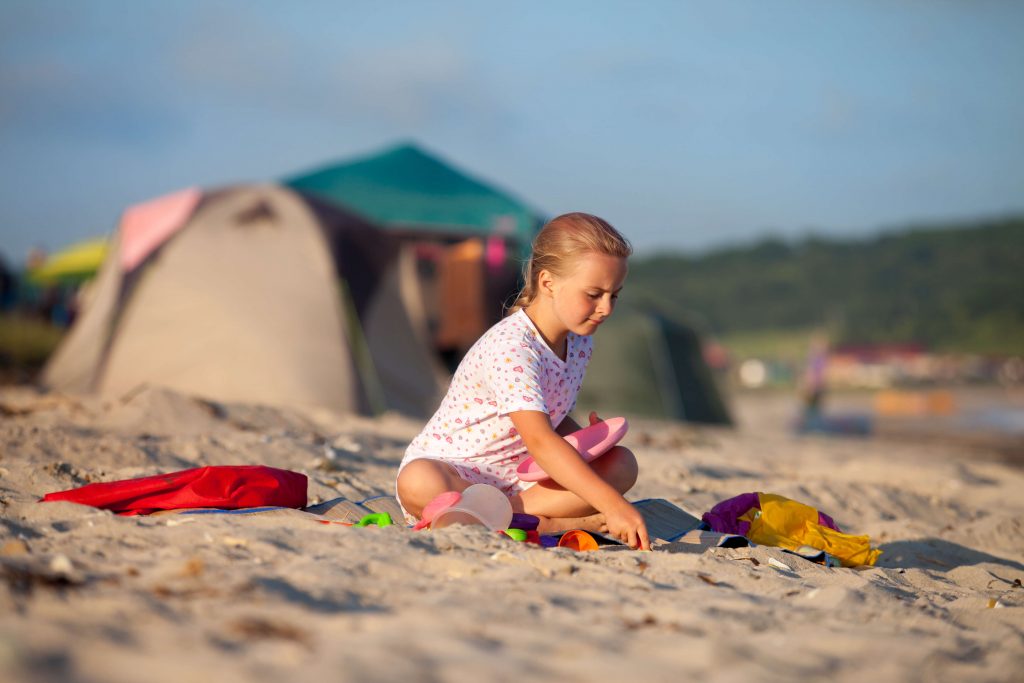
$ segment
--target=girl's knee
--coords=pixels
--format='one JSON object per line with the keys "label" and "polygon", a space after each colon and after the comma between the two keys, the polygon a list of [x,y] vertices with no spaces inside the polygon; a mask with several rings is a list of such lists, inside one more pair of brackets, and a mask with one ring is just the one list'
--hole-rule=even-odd
{"label": "girl's knee", "polygon": [[409,462],[399,474],[396,485],[398,497],[407,511],[418,516],[426,504],[439,494],[451,490],[460,490],[466,486],[459,486],[462,481],[451,467],[444,462],[422,458]]}
{"label": "girl's knee", "polygon": [[424,460],[414,460],[405,466],[398,475],[396,486],[399,499],[408,512],[418,516],[424,506],[429,500],[424,500],[430,491],[440,486],[440,474]]}
{"label": "girl's knee", "polygon": [[606,481],[623,494],[630,490],[637,481],[639,471],[637,459],[630,449],[620,446],[615,446],[606,454],[602,456],[602,460],[608,459],[607,469],[605,473]]}

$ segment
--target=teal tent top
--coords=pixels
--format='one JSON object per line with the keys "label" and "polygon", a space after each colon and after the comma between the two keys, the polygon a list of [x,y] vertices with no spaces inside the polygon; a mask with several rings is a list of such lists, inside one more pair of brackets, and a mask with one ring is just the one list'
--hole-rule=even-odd
{"label": "teal tent top", "polygon": [[371,156],[323,168],[284,180],[286,185],[309,195],[350,208],[389,228],[400,230],[457,236],[503,235],[515,240],[521,248],[528,248],[542,221],[540,215],[519,200],[467,175],[413,144],[403,144]]}

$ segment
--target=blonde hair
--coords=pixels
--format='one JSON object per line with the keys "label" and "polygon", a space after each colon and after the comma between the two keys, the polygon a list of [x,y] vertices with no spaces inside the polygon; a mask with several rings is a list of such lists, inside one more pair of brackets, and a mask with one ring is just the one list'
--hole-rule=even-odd
{"label": "blonde hair", "polygon": [[508,313],[513,313],[530,305],[537,296],[537,276],[544,269],[561,278],[571,273],[578,258],[587,253],[597,253],[626,259],[632,254],[632,248],[627,239],[605,220],[587,213],[574,212],[560,215],[552,219],[542,228],[533,241],[531,258],[524,265],[523,276],[524,286],[513,304],[508,308]]}

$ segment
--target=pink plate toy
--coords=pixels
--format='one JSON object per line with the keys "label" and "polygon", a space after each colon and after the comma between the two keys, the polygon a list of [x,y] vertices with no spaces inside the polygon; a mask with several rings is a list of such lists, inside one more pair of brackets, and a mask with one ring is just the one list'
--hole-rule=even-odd
{"label": "pink plate toy", "polygon": [[[565,440],[577,450],[585,461],[589,462],[602,455],[622,439],[628,429],[628,423],[624,417],[613,417],[596,423],[565,436]],[[532,457],[528,457],[519,464],[517,471],[520,480],[531,482],[548,479],[549,475],[536,463]]]}

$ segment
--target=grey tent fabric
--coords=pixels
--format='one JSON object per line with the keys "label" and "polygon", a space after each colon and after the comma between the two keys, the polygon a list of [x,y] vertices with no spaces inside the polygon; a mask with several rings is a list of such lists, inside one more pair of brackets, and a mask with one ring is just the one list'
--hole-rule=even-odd
{"label": "grey tent fabric", "polygon": [[593,354],[577,402],[577,411],[584,415],[595,409],[604,418],[618,415],[665,418],[712,424],[731,424],[731,417],[712,374],[703,357],[699,338],[694,330],[680,321],[673,320],[655,311],[620,306],[596,334]]}
{"label": "grey tent fabric", "polygon": [[[123,277],[119,259],[108,257],[101,267],[96,278],[85,285],[81,296],[80,313],[71,329],[67,332],[48,360],[41,377],[44,385],[72,393],[87,393],[95,389],[95,380],[101,363],[117,309]],[[120,251],[120,236],[115,233],[109,253],[115,254]]]}
{"label": "grey tent fabric", "polygon": [[328,407],[343,412],[372,413],[389,408],[423,416],[437,406],[443,375],[409,313],[417,307],[415,292],[402,297],[402,281],[409,278],[398,243],[363,220],[338,208],[313,207],[296,193],[276,185],[254,185],[206,193],[186,225],[129,274],[119,270],[116,245],[96,282],[96,294],[44,371],[43,383],[58,389],[121,395],[143,384],[163,386],[214,400]]}
{"label": "grey tent fabric", "polygon": [[400,248],[392,267],[388,269],[371,304],[361,319],[366,338],[370,343],[370,353],[385,403],[389,408],[409,414],[427,416],[431,414],[440,402],[440,385],[446,380],[426,330],[426,320],[423,314],[413,247],[405,245]]}

